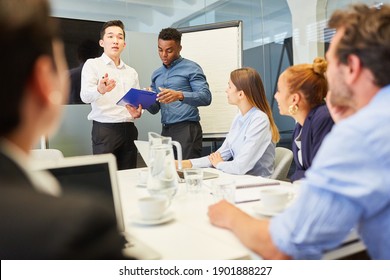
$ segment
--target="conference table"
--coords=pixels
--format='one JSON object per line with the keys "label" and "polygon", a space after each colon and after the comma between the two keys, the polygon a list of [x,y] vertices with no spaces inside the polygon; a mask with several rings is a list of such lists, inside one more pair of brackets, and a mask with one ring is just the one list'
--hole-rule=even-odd
{"label": "conference table", "polygon": [[[136,257],[141,259],[198,260],[251,259],[260,259],[262,258],[245,247],[231,231],[213,226],[210,222],[207,213],[209,205],[217,202],[215,197],[210,192],[210,185],[213,179],[203,181],[202,190],[198,193],[187,193],[185,183],[179,183],[177,193],[173,198],[170,206],[160,222],[143,221],[140,217],[137,201],[140,197],[150,196],[146,186],[139,184],[139,172],[147,168],[139,168],[118,171],[118,179],[126,234],[144,245],[136,252]],[[233,179],[237,182],[252,185],[254,181],[260,185],[274,185],[279,188],[287,188],[298,195],[300,186],[286,182],[245,175],[230,175],[215,169],[208,168],[207,171],[218,173],[220,179]],[[256,198],[256,192],[260,187],[236,189],[236,206],[251,215],[259,219],[266,219],[270,216],[259,214],[256,210],[257,201],[252,201],[246,198]],[[324,259],[339,258],[356,252],[363,251],[364,247],[354,232],[345,241],[346,247],[342,247],[325,254]]]}

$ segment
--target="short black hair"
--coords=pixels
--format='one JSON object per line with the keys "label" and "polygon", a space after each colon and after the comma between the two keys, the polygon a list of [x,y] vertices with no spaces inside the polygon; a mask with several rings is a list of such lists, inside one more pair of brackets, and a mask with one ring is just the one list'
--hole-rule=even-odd
{"label": "short black hair", "polygon": [[180,44],[181,42],[182,33],[176,29],[174,28],[164,28],[166,29],[162,29],[159,34],[158,39],[161,39],[165,41],[168,40],[173,40],[177,43]]}
{"label": "short black hair", "polygon": [[105,32],[105,31],[108,27],[115,26],[120,27],[122,29],[124,37],[125,39],[125,28],[123,22],[120,20],[113,20],[111,21],[105,22],[102,27],[100,33],[100,39],[103,39]]}

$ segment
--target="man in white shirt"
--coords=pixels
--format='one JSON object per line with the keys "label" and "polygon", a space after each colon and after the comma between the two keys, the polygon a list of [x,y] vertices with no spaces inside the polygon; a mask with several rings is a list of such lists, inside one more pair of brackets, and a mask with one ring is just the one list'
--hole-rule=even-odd
{"label": "man in white shirt", "polygon": [[124,26],[120,20],[113,20],[105,23],[101,29],[99,45],[105,50],[101,57],[87,60],[83,67],[81,79],[81,100],[86,103],[90,103],[92,108],[90,113],[88,119],[93,121],[92,134],[92,140],[93,154],[111,153],[115,155],[117,160],[118,169],[122,169],[135,168],[137,160],[137,150],[134,144],[134,140],[138,139],[138,131],[134,124],[134,119],[140,117],[141,113],[141,108],[135,108],[130,106],[124,107],[115,104],[130,88],[139,88],[138,74],[135,70],[124,63],[120,56],[126,45]]}

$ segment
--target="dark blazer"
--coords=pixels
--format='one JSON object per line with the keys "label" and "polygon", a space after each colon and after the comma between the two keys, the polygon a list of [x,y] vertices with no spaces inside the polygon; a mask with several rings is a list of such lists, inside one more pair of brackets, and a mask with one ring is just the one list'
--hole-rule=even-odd
{"label": "dark blazer", "polygon": [[81,87],[81,75],[82,69],[84,62],[77,67],[69,70],[70,84],[69,104],[84,104],[84,103],[81,99],[80,95]]}
{"label": "dark blazer", "polygon": [[[334,123],[327,108],[325,104],[316,107],[311,110],[308,115],[304,123],[303,128],[298,122],[296,125],[293,134],[292,144],[292,148],[296,169],[294,173],[291,177],[291,181],[299,180],[304,177],[305,171],[310,167],[317,152],[323,140],[328,133],[333,128]],[[301,139],[302,161],[302,166],[298,160],[298,149],[296,145],[295,140],[301,130],[302,128]]]}
{"label": "dark blazer", "polygon": [[55,197],[36,191],[26,175],[12,160],[0,151],[0,259],[7,259],[124,259],[121,251],[124,246],[124,239],[118,234],[115,217],[110,209],[106,205],[106,201],[74,194]]}

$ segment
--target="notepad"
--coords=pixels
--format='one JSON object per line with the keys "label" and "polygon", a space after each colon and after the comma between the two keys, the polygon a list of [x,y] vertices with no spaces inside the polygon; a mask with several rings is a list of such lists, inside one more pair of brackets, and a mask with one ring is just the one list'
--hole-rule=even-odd
{"label": "notepad", "polygon": [[156,102],[157,94],[156,92],[131,88],[116,104],[118,105],[125,106],[128,104],[133,105],[131,106],[137,107],[141,104],[143,109],[147,109]]}

